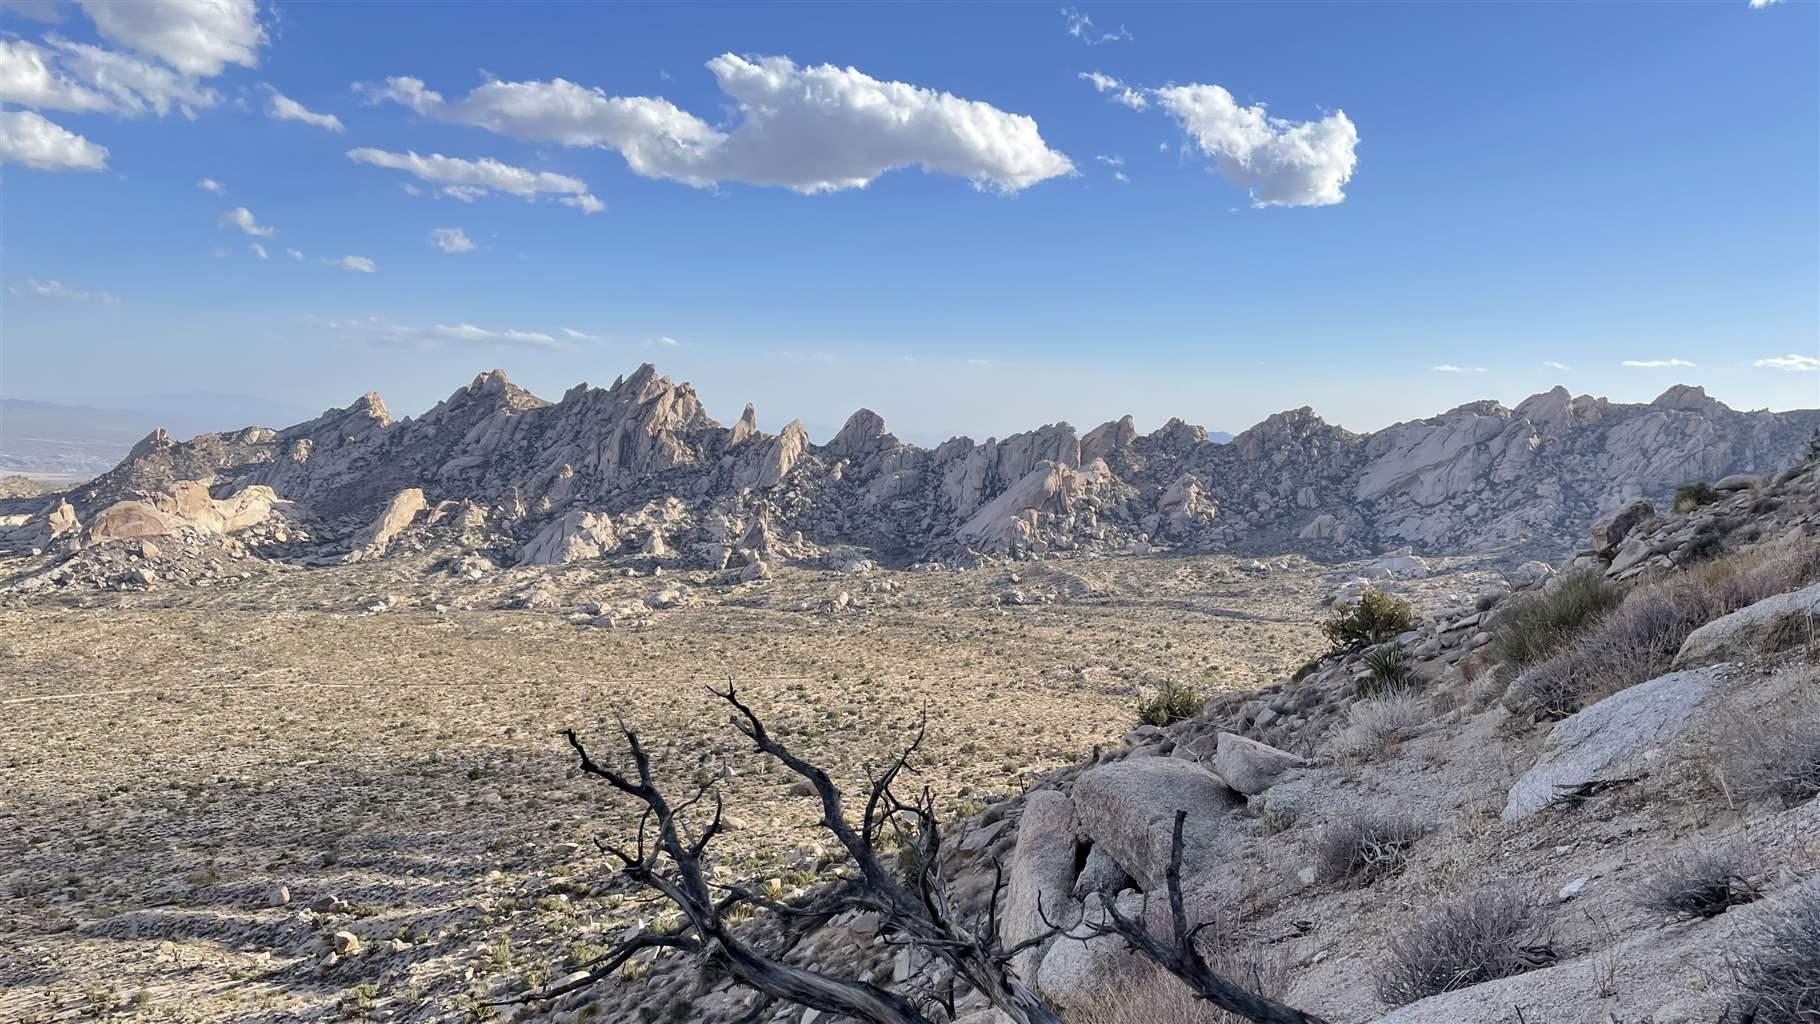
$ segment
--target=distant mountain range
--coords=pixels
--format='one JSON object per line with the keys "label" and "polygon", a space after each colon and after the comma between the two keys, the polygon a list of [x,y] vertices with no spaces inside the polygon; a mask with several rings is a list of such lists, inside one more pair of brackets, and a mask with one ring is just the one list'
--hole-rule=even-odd
{"label": "distant mountain range", "polygon": [[[1577,544],[1597,514],[1638,496],[1665,499],[1678,484],[1741,472],[1771,473],[1801,459],[1820,411],[1738,412],[1693,387],[1676,386],[1648,404],[1617,403],[1556,388],[1508,408],[1489,400],[1360,435],[1327,423],[1306,407],[1274,415],[1223,444],[1179,419],[1141,436],[1128,416],[1080,433],[1064,422],[981,443],[962,437],[927,448],[900,442],[877,414],[862,408],[819,444],[795,421],[773,436],[759,431],[752,406],[730,427],[708,418],[693,389],[644,366],[606,389],[577,385],[553,403],[513,385],[501,371],[486,372],[420,417],[394,421],[376,394],[282,430],[251,428],[179,442],[164,430],[145,437],[115,469],[68,493],[73,512],[85,523],[117,501],[157,495],[181,481],[200,481],[218,501],[263,486],[320,557],[416,531],[423,541],[483,549],[502,563],[638,554],[715,565],[816,558],[856,550],[892,562],[1072,551],[1216,550],[1357,555],[1406,544],[1430,551],[1560,551]],[[194,505],[194,491],[161,500],[163,509]],[[240,500],[231,518],[240,523],[255,502]]]}

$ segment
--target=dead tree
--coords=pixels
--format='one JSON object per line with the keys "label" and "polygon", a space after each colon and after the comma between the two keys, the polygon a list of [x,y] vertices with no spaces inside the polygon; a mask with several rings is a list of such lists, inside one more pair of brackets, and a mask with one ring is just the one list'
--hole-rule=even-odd
{"label": "dead tree", "polygon": [[1104,903],[1105,921],[1080,923],[1090,937],[1112,935],[1122,938],[1132,948],[1188,985],[1200,998],[1221,1009],[1261,1024],[1326,1024],[1321,1018],[1270,1000],[1223,977],[1208,964],[1197,941],[1200,933],[1211,925],[1211,921],[1189,926],[1181,879],[1186,811],[1175,811],[1170,857],[1165,874],[1172,933],[1167,941],[1154,936],[1143,922],[1123,916],[1112,900]]}
{"label": "dead tree", "polygon": [[[619,723],[633,769],[629,775],[594,761],[572,729],[563,733],[580,760],[580,769],[643,805],[635,849],[629,850],[597,840],[597,846],[621,861],[623,877],[664,897],[681,912],[682,922],[670,932],[642,932],[584,965],[585,977],[523,998],[545,1000],[593,985],[643,951],[670,949],[693,955],[760,994],[761,1000],[747,1019],[757,1020],[780,1001],[879,1024],[935,1024],[912,999],[877,985],[790,963],[785,959],[808,930],[850,911],[875,913],[883,942],[917,950],[943,965],[1019,1024],[1064,1024],[1054,1009],[1010,968],[1013,956],[1054,936],[1058,928],[1007,948],[999,939],[998,912],[1005,881],[1000,872],[985,919],[970,928],[953,902],[941,864],[942,838],[933,795],[926,786],[911,802],[898,797],[895,788],[920,746],[924,730],[871,782],[856,824],[848,820],[841,791],[824,770],[804,760],[774,738],[730,685],[712,692],[732,706],[734,728],[812,787],[822,804],[820,826],[840,844],[852,866],[842,877],[804,900],[784,903],[741,886],[711,884],[703,863],[710,843],[723,829],[721,799],[712,782],[700,784],[686,800],[673,805],[654,781],[648,754],[635,731]],[[1186,930],[1180,884],[1182,815],[1178,814],[1169,883],[1177,941],[1165,945],[1114,911],[1109,925],[1138,951],[1168,969],[1215,1005],[1264,1024],[1324,1024],[1320,1020],[1251,993],[1215,974],[1193,948],[1194,931]],[[746,906],[773,912],[792,927],[773,949],[733,929],[735,912]],[[902,870],[890,866],[880,844],[889,834]],[[706,823],[694,828],[684,818],[705,815]],[[712,794],[712,811],[698,810]]]}

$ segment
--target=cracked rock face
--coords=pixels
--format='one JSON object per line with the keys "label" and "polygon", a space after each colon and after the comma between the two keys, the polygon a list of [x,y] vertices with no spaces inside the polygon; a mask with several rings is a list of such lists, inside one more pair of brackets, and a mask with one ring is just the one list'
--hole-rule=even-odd
{"label": "cracked rock face", "polygon": [[[173,516],[237,529],[280,501],[324,555],[382,556],[392,535],[435,526],[418,513],[441,502],[462,503],[464,547],[491,546],[498,562],[568,560],[639,551],[721,565],[776,558],[815,558],[831,548],[854,547],[896,563],[1084,550],[1149,552],[1162,545],[1186,550],[1361,557],[1409,545],[1422,552],[1475,550],[1558,556],[1573,549],[1591,523],[1642,498],[1663,505],[1679,483],[1748,473],[1769,475],[1799,459],[1820,412],[1736,412],[1696,388],[1675,387],[1647,405],[1621,404],[1556,388],[1508,408],[1487,400],[1362,436],[1333,426],[1306,408],[1278,413],[1222,444],[1180,419],[1142,435],[1128,415],[1079,436],[1067,422],[979,442],[960,436],[931,449],[900,442],[873,410],[860,409],[822,446],[796,421],[774,436],[760,431],[751,405],[731,428],[710,419],[693,389],[646,366],[602,389],[580,384],[552,403],[515,386],[499,371],[484,373],[421,416],[395,420],[376,394],[282,430],[258,427],[178,441],[157,430],[111,472],[68,493],[67,512],[50,503],[0,537],[0,544],[44,543],[78,521],[107,535],[165,529]],[[424,503],[387,531],[374,525],[405,514],[393,503],[414,490]]]}

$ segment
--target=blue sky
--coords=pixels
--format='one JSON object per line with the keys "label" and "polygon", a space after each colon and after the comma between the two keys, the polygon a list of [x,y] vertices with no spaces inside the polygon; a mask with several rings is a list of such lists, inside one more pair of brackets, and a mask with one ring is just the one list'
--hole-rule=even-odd
{"label": "blue sky", "polygon": [[1061,418],[1083,427],[1131,411],[1146,430],[1172,414],[1231,431],[1300,404],[1358,430],[1492,396],[1510,403],[1550,386],[1645,401],[1673,383],[1697,383],[1738,408],[1820,405],[1820,7],[1812,3],[1050,5],[537,5],[88,4],[0,2],[0,152],[8,155],[0,197],[0,392],[15,397],[124,403],[134,396],[227,392],[315,410],[378,389],[397,413],[417,412],[493,365],[551,399],[583,379],[601,385],[645,360],[696,384],[713,413],[729,422],[749,399],[771,429],[793,416],[830,429],[863,403],[907,435],[998,434]]}

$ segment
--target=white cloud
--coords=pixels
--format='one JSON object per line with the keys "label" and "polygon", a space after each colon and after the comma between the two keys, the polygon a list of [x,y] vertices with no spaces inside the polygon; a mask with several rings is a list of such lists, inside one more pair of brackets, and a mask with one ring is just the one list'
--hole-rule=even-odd
{"label": "white cloud", "polygon": [[109,100],[108,110],[120,116],[135,117],[151,112],[163,117],[175,108],[187,118],[195,119],[197,110],[217,106],[221,98],[218,93],[195,80],[153,63],[95,46],[67,41],[53,36],[47,39],[59,64]]}
{"label": "white cloud", "polygon": [[533,200],[543,193],[570,196],[567,202],[589,213],[604,207],[588,193],[588,185],[578,179],[549,172],[536,172],[488,158],[471,160],[435,154],[423,156],[415,152],[395,153],[368,147],[349,150],[347,156],[354,162],[403,171],[438,187],[439,194],[469,203],[490,192],[499,192]]}
{"label": "white cloud", "polygon": [[104,291],[88,291],[72,288],[57,280],[40,281],[35,279],[28,279],[27,287],[32,293],[41,297],[78,302],[95,302],[105,304],[116,304],[119,300],[111,294]]}
{"label": "white cloud", "polygon": [[286,248],[286,254],[296,261],[300,261],[304,259],[304,253],[298,249],[292,248]]}
{"label": "white cloud", "polygon": [[1749,0],[1749,7],[1752,9],[1761,9],[1780,2],[1780,0]]}
{"label": "white cloud", "polygon": [[0,101],[29,107],[76,112],[104,111],[112,108],[112,101],[51,67],[45,51],[29,41],[0,39]]}
{"label": "white cloud", "polygon": [[349,255],[332,262],[336,266],[345,271],[371,274],[377,271],[376,264],[369,258],[359,256]]}
{"label": "white cloud", "polygon": [[458,227],[452,228],[435,228],[430,233],[430,239],[433,245],[446,253],[462,253],[474,251],[478,246],[466,235],[464,230]]}
{"label": "white cloud", "polygon": [[432,332],[439,337],[469,342],[525,345],[539,347],[546,347],[558,344],[554,337],[546,333],[517,330],[487,330],[468,323],[454,325],[437,325]]}
{"label": "white cloud", "polygon": [[604,342],[608,339],[604,335],[594,334],[576,330],[568,327],[561,327],[561,332],[566,336],[577,341]]}
{"label": "white cloud", "polygon": [[226,65],[257,66],[259,49],[267,41],[264,29],[259,24],[254,0],[81,0],[81,6],[102,37],[161,60],[189,77],[209,77],[219,74]]}
{"label": "white cloud", "polygon": [[1792,353],[1786,356],[1770,357],[1755,360],[1751,365],[1756,368],[1763,368],[1794,372],[1811,372],[1820,371],[1820,358]]}
{"label": "white cloud", "polygon": [[297,121],[338,133],[344,130],[343,124],[335,115],[318,113],[309,110],[296,101],[275,91],[270,96],[266,110],[267,117],[272,119]]}
{"label": "white cloud", "polygon": [[1151,94],[1175,117],[1202,152],[1214,160],[1213,169],[1232,182],[1250,190],[1253,206],[1315,206],[1336,204],[1344,200],[1343,187],[1356,168],[1357,127],[1339,110],[1316,121],[1294,122],[1269,116],[1263,104],[1241,107],[1227,90],[1217,85],[1194,84],[1157,89]]}
{"label": "white cloud", "polygon": [[1121,171],[1114,171],[1113,178],[1121,183],[1129,184],[1131,180],[1128,175]]}
{"label": "white cloud", "polygon": [[499,347],[516,346],[538,348],[565,348],[564,343],[545,332],[514,329],[488,329],[464,322],[423,327],[397,323],[381,316],[372,316],[361,319],[326,321],[329,329],[365,340],[390,344],[406,344],[425,349],[438,348],[449,342],[489,345]]}
{"label": "white cloud", "polygon": [[1134,38],[1122,24],[1117,32],[1109,33],[1098,28],[1087,15],[1072,7],[1065,7],[1061,12],[1064,18],[1067,34],[1090,46],[1115,41],[1129,41]]}
{"label": "white cloud", "polygon": [[67,130],[32,111],[0,111],[0,163],[15,163],[41,170],[101,170],[107,167],[108,149]]}
{"label": "white cloud", "polygon": [[275,233],[275,229],[268,226],[262,226],[258,224],[253,214],[246,207],[238,207],[223,213],[222,222],[236,227],[248,235],[258,237],[269,237]]}
{"label": "white cloud", "polygon": [[269,259],[268,252],[262,244],[255,242],[250,244],[250,248],[259,259],[264,260]]}
{"label": "white cloud", "polygon": [[1572,367],[1557,361],[1544,360],[1541,365],[1545,367],[1560,371],[1568,371]]}
{"label": "white cloud", "polygon": [[1095,160],[1113,167],[1121,167],[1124,163],[1122,157],[1117,156],[1097,155]]}
{"label": "white cloud", "polygon": [[197,187],[203,190],[214,193],[220,194],[225,192],[225,187],[219,182],[213,179],[204,177],[197,182]]}
{"label": "white cloud", "polygon": [[1694,363],[1677,358],[1670,358],[1666,359],[1636,360],[1625,360],[1621,362],[1621,366],[1631,368],[1671,368],[1694,367]]}
{"label": "white cloud", "polygon": [[1460,373],[1484,373],[1488,370],[1483,367],[1466,367],[1450,364],[1433,365],[1430,369],[1435,372],[1459,374]]}
{"label": "white cloud", "polygon": [[580,209],[585,213],[590,214],[601,212],[605,210],[605,204],[589,193],[578,196],[561,197],[557,201],[562,204]]}
{"label": "white cloud", "polygon": [[978,187],[1013,192],[1074,170],[1069,158],[1045,145],[1032,118],[908,83],[878,81],[855,69],[824,65],[800,67],[785,57],[745,58],[725,53],[706,63],[722,91],[739,109],[738,123],[724,131],[658,97],[617,97],[567,81],[487,82],[452,103],[414,78],[396,77],[364,89],[372,99],[396,101],[429,118],[480,127],[511,138],[617,150],[636,174],[708,187],[722,181],[784,187],[805,194],[864,187],[889,170],[913,166],[968,179]]}
{"label": "white cloud", "polygon": [[1090,82],[1099,93],[1111,93],[1111,99],[1133,110],[1142,111],[1148,108],[1149,102],[1142,92],[1128,86],[1120,80],[1097,71],[1081,72],[1077,77]]}
{"label": "white cloud", "polygon": [[682,341],[670,336],[660,336],[653,340],[655,344],[665,347],[682,347]]}

